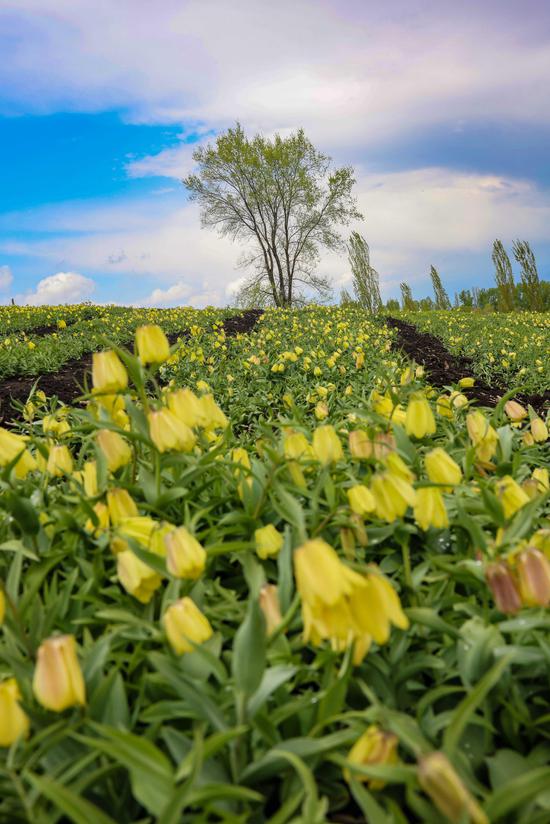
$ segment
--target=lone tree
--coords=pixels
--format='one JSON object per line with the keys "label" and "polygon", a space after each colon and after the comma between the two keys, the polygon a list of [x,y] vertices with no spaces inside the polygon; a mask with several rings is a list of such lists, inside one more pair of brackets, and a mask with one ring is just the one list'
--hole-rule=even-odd
{"label": "lone tree", "polygon": [[411,287],[406,282],[402,282],[400,286],[402,298],[402,308],[405,310],[414,311],[416,308],[416,304],[413,298],[412,293]]}
{"label": "lone tree", "polygon": [[496,239],[493,245],[492,258],[495,268],[495,279],[498,292],[498,307],[500,311],[506,312],[513,311],[515,304],[515,286],[511,263],[508,255],[501,241]]}
{"label": "lone tree", "polygon": [[201,226],[216,229],[220,235],[244,242],[247,248],[239,260],[239,266],[253,270],[244,290],[250,289],[260,302],[270,300],[278,307],[290,307],[303,289],[322,295],[330,289],[327,280],[315,274],[321,248],[344,251],[345,245],[336,228],[362,218],[351,192],[354,182],[352,166],[330,170],[331,159],[317,151],[301,130],[285,138],[277,134],[271,141],[258,134],[252,140],[246,137],[239,123],[217,138],[215,144],[199,148],[192,154],[199,170],[183,180],[192,200],[201,204]]}
{"label": "lone tree", "polygon": [[382,304],[379,283],[379,276],[376,270],[371,266],[369,246],[365,238],[355,231],[350,234],[348,245],[348,256],[353,278],[353,286],[356,297],[361,307],[365,309],[371,314],[378,312]]}
{"label": "lone tree", "polygon": [[516,261],[521,265],[521,280],[529,308],[534,311],[541,311],[543,307],[542,292],[534,254],[528,242],[518,240],[513,243],[513,250]]}
{"label": "lone tree", "polygon": [[439,310],[449,310],[451,307],[451,303],[447,293],[443,286],[440,276],[436,268],[432,265],[430,270],[430,274],[434,291],[435,299],[435,308]]}

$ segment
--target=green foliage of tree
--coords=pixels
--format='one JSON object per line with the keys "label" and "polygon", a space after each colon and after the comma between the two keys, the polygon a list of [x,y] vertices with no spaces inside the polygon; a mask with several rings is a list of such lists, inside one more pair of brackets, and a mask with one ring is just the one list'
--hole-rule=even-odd
{"label": "green foliage of tree", "polygon": [[269,297],[277,307],[294,305],[296,293],[302,290],[326,296],[329,286],[327,280],[316,273],[321,248],[342,252],[346,247],[336,227],[348,225],[352,220],[361,219],[352,192],[354,181],[352,166],[331,169],[331,159],[314,148],[301,129],[286,138],[277,135],[271,140],[258,134],[249,140],[239,123],[217,138],[215,144],[198,148],[192,155],[199,169],[183,180],[192,200],[201,206],[201,226],[215,229],[221,235],[247,244],[238,264],[252,271],[248,285],[259,300]]}
{"label": "green foliage of tree", "polygon": [[534,254],[528,242],[526,241],[516,240],[513,245],[513,250],[516,261],[521,265],[521,279],[530,310],[535,311],[542,311],[543,307],[543,298]]}
{"label": "green foliage of tree", "polygon": [[411,288],[406,282],[402,282],[400,286],[402,298],[402,308],[405,310],[414,311],[416,308],[416,304],[413,298]]}
{"label": "green foliage of tree", "polygon": [[347,289],[343,288],[342,287],[340,295],[340,305],[345,306],[349,306],[354,305],[357,303]]}
{"label": "green foliage of tree", "polygon": [[435,301],[435,308],[441,310],[447,310],[451,308],[451,303],[447,293],[443,286],[440,276],[436,268],[432,265],[430,269],[430,275],[434,291]]}
{"label": "green foliage of tree", "polygon": [[390,312],[397,311],[400,309],[399,301],[396,299],[389,299],[386,303],[386,310]]}
{"label": "green foliage of tree", "polygon": [[348,258],[352,272],[354,293],[360,306],[372,315],[378,312],[382,304],[379,283],[379,276],[377,272],[372,266],[370,260],[370,252],[368,244],[363,236],[354,230],[350,236],[348,243]]}
{"label": "green foliage of tree", "polygon": [[511,263],[508,255],[501,241],[496,239],[493,245],[492,258],[495,268],[495,280],[498,291],[498,307],[500,311],[508,312],[513,311],[515,303],[515,286]]}

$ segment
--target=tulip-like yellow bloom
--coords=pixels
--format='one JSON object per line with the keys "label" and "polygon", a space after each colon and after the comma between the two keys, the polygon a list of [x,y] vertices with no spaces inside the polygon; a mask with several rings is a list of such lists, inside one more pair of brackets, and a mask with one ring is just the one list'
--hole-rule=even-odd
{"label": "tulip-like yellow bloom", "polygon": [[151,542],[154,532],[158,529],[159,525],[156,521],[148,516],[138,516],[126,518],[120,522],[116,533],[111,542],[111,550],[115,554],[132,548],[126,539],[136,540],[144,549],[151,549]]}
{"label": "tulip-like yellow bloom", "polygon": [[11,463],[19,456],[15,468],[16,477],[23,478],[31,471],[37,468],[37,462],[26,447],[26,439],[22,436],[0,427],[0,466],[5,466]]}
{"label": "tulip-like yellow bloom", "polygon": [[381,395],[377,390],[373,390],[370,399],[373,411],[382,416],[387,418],[391,418],[394,407],[393,399],[387,395]]}
{"label": "tulip-like yellow bloom", "polygon": [[344,565],[333,548],[320,538],[305,542],[294,554],[294,562],[297,587],[303,601],[310,605],[330,607],[335,605],[346,596],[350,595],[354,586],[363,586],[363,580],[361,576]]}
{"label": "tulip-like yellow bloom", "polygon": [[462,471],[460,467],[448,454],[445,450],[440,447],[436,447],[425,455],[425,467],[429,478],[433,483],[445,484],[447,489],[450,491],[452,487],[460,484],[462,477]]}
{"label": "tulip-like yellow bloom", "polygon": [[524,606],[548,606],[550,602],[550,562],[540,550],[530,545],[518,555],[516,568],[518,577],[520,595]]}
{"label": "tulip-like yellow bloom", "polygon": [[284,540],[282,535],[271,523],[255,530],[255,545],[257,554],[261,559],[276,556],[282,548]]}
{"label": "tulip-like yellow bloom", "polygon": [[161,328],[157,325],[144,325],[136,329],[135,337],[137,352],[139,358],[142,364],[161,363],[165,362],[170,356],[170,346],[167,337]]}
{"label": "tulip-like yellow bloom", "polygon": [[[359,738],[352,747],[347,757],[348,762],[362,766],[391,764],[396,764],[398,760],[397,748],[399,739],[393,733],[385,732],[376,725],[371,725]],[[381,789],[385,786],[384,782],[374,779],[370,779],[366,776],[352,770],[346,769],[343,774],[348,783],[352,777],[361,782],[366,782],[372,790]]]}
{"label": "tulip-like yellow bloom", "polygon": [[496,493],[503,507],[505,517],[510,518],[522,507],[529,502],[530,498],[524,489],[510,476],[506,475],[499,479],[496,485]]}
{"label": "tulip-like yellow bloom", "polygon": [[547,426],[543,420],[539,417],[535,417],[531,422],[530,429],[531,427],[531,433],[535,442],[540,443],[546,442],[549,435]]}
{"label": "tulip-like yellow bloom", "polygon": [[137,506],[126,489],[114,488],[107,491],[107,502],[111,525],[116,526],[126,519],[136,517],[139,515]]}
{"label": "tulip-like yellow bloom", "polygon": [[46,415],[42,420],[42,426],[44,434],[60,437],[70,431],[70,426],[66,419],[59,420],[55,415]]}
{"label": "tulip-like yellow bloom", "polygon": [[85,525],[85,530],[96,536],[100,535],[104,531],[108,529],[110,524],[109,517],[109,511],[107,505],[102,502],[98,502],[92,507],[97,518],[97,524],[94,524],[92,518],[88,519]]}
{"label": "tulip-like yellow bloom", "polygon": [[395,449],[395,439],[391,432],[376,432],[372,438],[363,430],[356,430],[349,433],[349,447],[352,457],[360,460],[364,459],[373,458],[380,460],[386,459],[389,453]]}
{"label": "tulip-like yellow bloom", "polygon": [[213,633],[212,627],[206,617],[189,597],[185,597],[172,604],[165,612],[163,618],[163,624],[169,642],[176,654],[180,655],[194,650],[193,644],[200,644],[209,639]]}
{"label": "tulip-like yellow bloom", "polygon": [[489,824],[489,820],[478,804],[466,788],[445,755],[440,752],[434,752],[421,758],[418,765],[418,778],[420,785],[440,812],[455,824],[466,820],[472,824]]}
{"label": "tulip-like yellow bloom", "polygon": [[347,490],[347,495],[350,507],[353,512],[362,516],[371,512],[375,509],[376,503],[372,493],[365,485],[357,484]]}
{"label": "tulip-like yellow bloom", "polygon": [[498,435],[494,429],[480,411],[476,410],[467,415],[466,423],[469,436],[475,448],[477,458],[483,462],[488,462],[495,454],[498,442]]}
{"label": "tulip-like yellow bloom", "polygon": [[120,583],[126,591],[143,604],[149,603],[155,591],[161,584],[161,578],[156,572],[143,562],[130,550],[125,550],[117,553],[117,575]]}
{"label": "tulip-like yellow bloom", "polygon": [[36,698],[40,704],[46,708],[56,712],[60,712],[73,705],[84,705],[86,701],[84,681],[76,653],[76,643],[73,635],[63,635],[47,639],[40,646],[37,653],[37,661],[33,681],[33,690]]}
{"label": "tulip-like yellow bloom", "polygon": [[324,464],[329,464],[343,459],[344,455],[340,440],[335,430],[331,424],[317,427],[313,434],[313,452],[318,461]]}
{"label": "tulip-like yellow bloom", "polygon": [[181,526],[169,532],[163,537],[166,550],[166,563],[168,571],[175,577],[185,579],[197,579],[203,573],[207,557],[205,549],[185,527]]}
{"label": "tulip-like yellow bloom", "polygon": [[453,413],[452,402],[450,396],[446,395],[442,395],[437,398],[436,404],[436,411],[440,416],[445,417],[451,419],[453,418]]}
{"label": "tulip-like yellow bloom", "polygon": [[510,400],[505,403],[504,410],[509,419],[514,423],[518,423],[525,419],[528,415],[528,411],[520,404],[516,401]]}
{"label": "tulip-like yellow bloom", "polygon": [[16,680],[13,678],[8,678],[0,682],[0,747],[9,747],[21,737],[26,737],[29,731],[30,723],[28,717],[21,707],[19,703],[21,696]]}
{"label": "tulip-like yellow bloom", "polygon": [[128,375],[126,369],[117,354],[111,350],[93,353],[92,364],[92,380],[94,392],[111,393],[126,389],[128,385]]}
{"label": "tulip-like yellow bloom", "polygon": [[462,388],[469,388],[473,387],[475,383],[475,379],[472,377],[463,377],[465,378],[461,378],[458,382],[458,385]]}
{"label": "tulip-like yellow bloom", "polygon": [[540,493],[550,490],[550,478],[548,469],[540,467],[534,469],[532,473],[532,477],[535,481],[537,485],[537,489]]}
{"label": "tulip-like yellow bloom", "polygon": [[272,584],[264,584],[260,591],[259,600],[259,604],[266,621],[266,632],[269,637],[281,624],[282,618],[279,601],[277,586]]}
{"label": "tulip-like yellow bloom", "polygon": [[302,433],[293,432],[289,434],[285,435],[283,443],[283,450],[285,458],[295,461],[298,461],[302,459],[310,459],[314,458],[313,450],[306,438]]}
{"label": "tulip-like yellow bloom", "polygon": [[498,561],[488,565],[485,571],[486,580],[495,600],[496,605],[499,610],[506,614],[515,614],[521,608],[522,604],[516,580],[509,566],[503,562]]}
{"label": "tulip-like yellow bloom", "polygon": [[452,392],[450,396],[450,400],[454,408],[458,410],[465,408],[469,405],[469,401],[467,397],[463,394],[459,392]]}
{"label": "tulip-like yellow bloom", "polygon": [[127,465],[132,459],[132,452],[130,447],[126,441],[116,432],[104,429],[98,432],[96,437],[98,445],[106,458],[108,469],[113,473],[123,466]]}
{"label": "tulip-like yellow bloom", "polygon": [[414,508],[414,516],[415,522],[419,525],[422,530],[427,531],[429,527],[433,527],[441,529],[448,527],[449,523],[448,517],[441,490],[434,487],[427,487],[416,490],[416,502]]}
{"label": "tulip-like yellow bloom", "polygon": [[85,461],[85,463],[82,469],[73,473],[73,477],[83,486],[85,494],[89,497],[95,497],[98,493],[97,466],[96,461]]}
{"label": "tulip-like yellow bloom", "polygon": [[210,393],[204,395],[199,399],[202,417],[204,421],[205,428],[210,429],[225,429],[229,424],[229,420],[221,409],[216,403],[212,394]]}
{"label": "tulip-like yellow bloom", "polygon": [[400,456],[395,452],[390,452],[385,459],[386,470],[391,474],[397,477],[401,478],[409,483],[411,483],[416,479],[414,474]]}
{"label": "tulip-like yellow bloom", "polygon": [[408,435],[412,435],[417,438],[422,438],[427,435],[434,434],[436,430],[436,425],[434,416],[430,406],[426,398],[420,394],[414,394],[409,401],[406,412],[405,428]]}
{"label": "tulip-like yellow bloom", "polygon": [[409,621],[402,609],[399,597],[387,579],[375,567],[364,578],[362,587],[355,588],[350,598],[350,605],[352,613],[361,635],[368,635],[373,638],[376,643],[383,644],[389,640],[391,624],[403,630],[409,628]]}
{"label": "tulip-like yellow bloom", "polygon": [[182,388],[175,392],[169,393],[167,397],[168,407],[173,414],[191,428],[206,426],[207,418],[200,398],[189,388]]}
{"label": "tulip-like yellow bloom", "polygon": [[55,445],[50,448],[46,469],[48,473],[55,477],[59,477],[73,473],[73,462],[71,454],[67,446],[63,445]]}
{"label": "tulip-like yellow bloom", "polygon": [[148,417],[151,439],[158,451],[162,453],[171,450],[175,450],[183,452],[190,452],[195,444],[195,436],[191,428],[168,409],[166,408],[157,411],[151,412]]}
{"label": "tulip-like yellow bloom", "polygon": [[375,500],[377,517],[390,523],[396,519],[403,516],[409,506],[414,506],[416,499],[415,489],[405,480],[389,472],[385,472],[374,476],[371,482],[371,490]]}

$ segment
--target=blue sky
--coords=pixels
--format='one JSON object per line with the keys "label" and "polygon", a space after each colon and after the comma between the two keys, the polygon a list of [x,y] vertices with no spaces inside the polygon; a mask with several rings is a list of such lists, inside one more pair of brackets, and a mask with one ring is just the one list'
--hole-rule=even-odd
{"label": "blue sky", "polygon": [[[33,303],[87,299],[153,305],[228,303],[243,274],[237,267],[239,247],[200,228],[199,212],[187,199],[180,180],[192,167],[192,150],[239,119],[248,131],[287,132],[302,126],[316,145],[340,163],[352,163],[356,170],[356,193],[366,221],[357,227],[368,239],[385,298],[399,294],[399,281],[408,279],[416,296],[429,294],[429,264],[437,265],[450,293],[471,285],[492,285],[491,243],[498,236],[509,246],[517,236],[531,241],[542,277],[550,278],[550,91],[550,7],[542,0],[448,3],[423,0],[385,4],[347,0],[283,0],[276,5],[258,0],[164,0],[159,5],[137,0],[0,0],[0,133],[2,196],[0,203],[0,300]],[[340,256],[324,255],[320,265],[338,290],[349,282],[348,262]]]}

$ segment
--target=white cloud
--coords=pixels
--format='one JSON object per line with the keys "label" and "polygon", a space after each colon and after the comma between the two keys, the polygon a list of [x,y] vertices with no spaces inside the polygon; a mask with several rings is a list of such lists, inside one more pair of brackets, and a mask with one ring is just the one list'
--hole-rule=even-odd
{"label": "white cloud", "polygon": [[186,299],[190,296],[192,289],[189,284],[180,281],[165,289],[157,288],[152,291],[150,295],[143,299],[135,301],[135,305],[143,307],[153,306],[156,307],[171,307],[186,304]]}
{"label": "white cloud", "polygon": [[19,305],[23,304],[37,306],[48,304],[53,305],[69,303],[78,303],[86,299],[90,298],[95,288],[95,284],[93,280],[75,272],[58,272],[39,281],[34,291],[21,294],[15,296],[15,302]]}
{"label": "white cloud", "polygon": [[11,269],[8,265],[2,265],[0,268],[0,291],[7,290],[13,281],[13,277]]}

